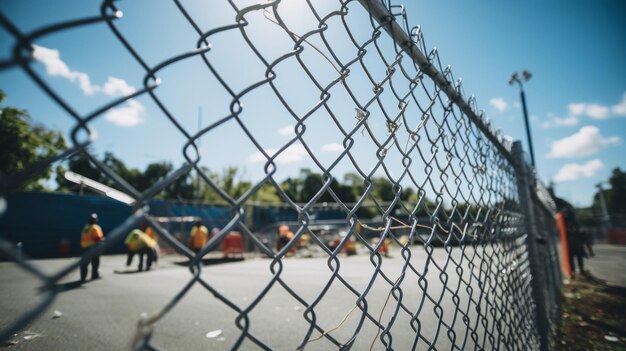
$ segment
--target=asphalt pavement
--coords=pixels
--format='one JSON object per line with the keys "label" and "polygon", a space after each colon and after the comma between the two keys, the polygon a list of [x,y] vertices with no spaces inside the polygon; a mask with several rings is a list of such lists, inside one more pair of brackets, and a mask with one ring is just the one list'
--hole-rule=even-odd
{"label": "asphalt pavement", "polygon": [[[137,333],[137,323],[144,316],[152,316],[168,308],[155,326],[151,344],[163,350],[226,350],[231,348],[242,333],[241,327],[274,350],[295,350],[311,331],[306,350],[330,350],[338,347],[316,330],[312,330],[305,317],[312,318],[342,344],[356,336],[353,350],[385,350],[377,322],[389,329],[391,338],[385,338],[395,350],[427,349],[430,343],[438,349],[471,348],[476,344],[489,349],[489,336],[485,329],[496,332],[483,318],[476,318],[477,301],[484,312],[493,307],[494,294],[502,294],[500,287],[507,276],[498,272],[498,277],[479,284],[476,278],[486,266],[467,268],[467,258],[479,259],[475,252],[467,249],[463,259],[458,248],[448,254],[444,248],[436,248],[430,256],[423,248],[416,248],[412,253],[409,267],[399,251],[392,251],[391,256],[384,259],[380,268],[387,280],[376,270],[368,255],[340,256],[339,276],[335,276],[326,258],[287,258],[273,268],[280,276],[287,289],[278,282],[272,283],[272,259],[252,258],[235,262],[218,262],[204,266],[200,277],[214,290],[210,291],[196,281],[186,293],[183,289],[190,283],[192,275],[180,256],[161,257],[157,267],[148,272],[137,272],[125,268],[125,256],[104,256],[101,260],[101,279],[78,284],[78,272],[74,272],[58,286],[64,289],[43,314],[10,340],[4,347],[19,350],[127,350]],[[0,328],[4,328],[44,297],[38,289],[42,283],[10,262],[2,262],[0,266]],[[70,263],[71,259],[33,260],[34,265],[49,273],[57,272]],[[354,307],[358,297],[355,292],[365,292],[369,317]],[[245,350],[261,349],[246,337],[240,349]],[[390,294],[391,285],[397,282],[403,293]],[[312,313],[307,313],[303,301],[316,305]],[[411,321],[411,313],[403,310],[419,311],[419,318]],[[170,305],[176,295],[185,293],[176,304]],[[247,312],[241,320],[234,307]],[[462,281],[458,278],[459,267],[454,262],[460,262]],[[464,319],[473,327],[467,329]],[[504,309],[513,307],[498,305]],[[344,284],[348,282],[353,291]],[[478,254],[489,254],[488,250]]]}
{"label": "asphalt pavement", "polygon": [[592,246],[595,256],[587,259],[585,263],[587,266],[589,271],[594,277],[607,282],[607,284],[626,288],[626,245],[596,244]]}

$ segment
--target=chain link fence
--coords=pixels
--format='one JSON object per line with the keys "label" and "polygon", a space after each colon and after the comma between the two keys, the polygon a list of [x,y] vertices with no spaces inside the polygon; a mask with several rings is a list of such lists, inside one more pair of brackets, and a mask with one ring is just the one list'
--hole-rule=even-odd
{"label": "chain link fence", "polygon": [[[209,310],[223,311],[234,333],[226,349],[505,349],[510,350],[551,349],[559,318],[560,276],[555,240],[554,205],[524,160],[520,145],[507,141],[478,110],[474,97],[467,98],[450,68],[442,66],[437,50],[428,50],[420,27],[411,27],[404,6],[374,0],[323,2],[301,1],[295,6],[285,1],[213,1],[202,4],[175,0],[160,23],[186,25],[185,50],[163,57],[171,48],[145,53],[146,43],[155,39],[127,33],[134,27],[152,23],[150,8],[122,15],[130,2],[103,1],[97,13],[55,22],[37,29],[25,30],[7,12],[0,13],[0,25],[11,37],[11,51],[0,58],[0,70],[22,72],[57,105],[70,123],[71,148],[13,174],[2,175],[2,192],[6,194],[43,169],[80,152],[134,201],[133,214],[107,234],[107,240],[69,265],[50,274],[18,255],[13,244],[3,240],[0,251],[44,285],[45,296],[33,307],[3,323],[0,340],[6,340],[39,317],[62,292],[56,284],[76,272],[80,264],[120,241],[144,219],[175,252],[188,258],[189,276],[168,301],[140,318],[130,346],[134,349],[162,349],[166,343],[159,323],[167,319],[193,288],[204,289]],[[38,68],[33,46],[47,37],[74,38],[75,33],[93,28],[107,29],[106,40],[114,40],[128,55],[123,64],[141,67],[143,84],[87,113],[80,112],[81,98],[65,93]],[[168,149],[181,149],[185,163],[141,193],[99,159],[91,145],[98,145],[93,126],[104,121],[109,111],[141,101],[154,107],[154,118],[169,125]],[[231,211],[228,223],[195,255],[152,216],[147,202],[188,172],[195,172],[203,183],[214,190]],[[231,131],[233,144],[247,144],[255,151],[255,164],[262,174],[242,196],[232,198],[206,171],[232,148],[216,145],[207,150],[200,142]],[[266,186],[274,189],[283,201],[282,205],[297,214],[293,240],[279,250],[258,235],[248,220],[253,196]],[[193,76],[209,85],[214,94],[205,96],[213,107],[197,132],[179,110],[177,99],[193,93],[192,85],[168,71],[194,61]],[[293,201],[281,185],[294,150],[323,176],[306,203]],[[201,260],[234,229],[240,231],[248,244],[265,257],[227,266],[204,267]],[[332,198],[333,211],[341,211],[346,233],[332,249],[314,228],[318,221],[312,214],[323,196]],[[332,185],[347,170],[357,175],[361,186],[357,202],[345,201]],[[268,144],[270,131],[262,127],[276,117],[290,122],[292,134],[278,146]],[[303,259],[287,257],[305,234],[322,258]],[[237,293],[221,284],[219,273],[241,278],[236,289],[254,294],[246,302],[233,296]],[[287,323],[268,303],[295,305],[298,318]],[[391,191],[391,199],[380,198],[375,190],[382,176]],[[316,139],[323,134],[335,153],[329,159]],[[359,255],[348,257],[342,253],[347,245],[358,245]],[[364,206],[376,214],[366,221],[359,213]],[[214,24],[204,19],[218,12],[222,18]],[[246,269],[259,273],[258,278],[246,276]],[[179,94],[159,94],[170,88]],[[106,68],[114,74],[117,62]],[[402,196],[410,188],[416,196]],[[243,165],[246,159],[230,161]],[[270,332],[280,329],[280,338]]]}

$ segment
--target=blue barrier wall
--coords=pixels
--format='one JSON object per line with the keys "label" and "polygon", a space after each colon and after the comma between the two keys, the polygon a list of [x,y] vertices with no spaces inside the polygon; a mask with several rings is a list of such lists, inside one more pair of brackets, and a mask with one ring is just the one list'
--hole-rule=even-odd
{"label": "blue barrier wall", "polygon": [[[131,215],[132,208],[128,205],[106,197],[93,195],[80,195],[69,193],[12,193],[7,196],[7,211],[0,216],[0,236],[14,243],[22,242],[23,253],[31,257],[43,258],[60,256],[62,251],[61,246],[62,241],[69,242],[70,255],[79,255],[81,251],[80,246],[80,233],[88,218],[91,213],[97,213],[99,217],[99,223],[102,228],[106,238],[107,234]],[[149,201],[150,215],[167,217],[178,216],[191,216],[200,217],[205,225],[210,229],[214,227],[222,228],[230,219],[230,209],[225,207],[194,204],[184,204],[158,200]],[[121,253],[126,250],[122,239],[106,253]],[[183,233],[188,233],[193,223],[184,223]]]}
{"label": "blue barrier wall", "polygon": [[[77,256],[80,252],[80,233],[90,214],[96,212],[99,217],[99,223],[103,230],[105,235],[128,217],[131,213],[131,207],[120,202],[100,196],[67,194],[61,193],[11,193],[6,197],[7,203],[7,210],[0,218],[0,235],[13,243],[22,242],[24,253],[32,257],[59,257],[61,241],[68,240],[71,254]],[[123,243],[119,243],[109,252],[124,252]]]}
{"label": "blue barrier wall", "polygon": [[[29,256],[40,258],[61,256],[61,241],[69,242],[70,255],[79,255],[81,251],[80,246],[80,233],[90,214],[96,212],[99,217],[99,223],[103,230],[106,238],[107,234],[131,215],[131,206],[106,197],[93,195],[80,195],[72,193],[44,193],[27,192],[23,193],[12,193],[7,196],[7,211],[0,216],[0,236],[14,243],[22,242],[23,252]],[[161,200],[151,200],[149,204],[151,216],[174,217],[188,216],[199,217],[208,228],[223,228],[232,218],[231,209],[225,206],[174,202]],[[267,207],[255,206],[247,209],[252,231],[278,223],[298,221],[298,213],[292,209],[284,207]],[[313,211],[312,215],[319,220],[338,220],[345,219],[345,213],[335,209],[320,208]],[[189,222],[170,225],[169,229],[174,233],[180,233],[184,239],[194,223]],[[122,239],[107,252],[110,253],[121,253],[125,251]],[[240,230],[236,227],[232,230]]]}

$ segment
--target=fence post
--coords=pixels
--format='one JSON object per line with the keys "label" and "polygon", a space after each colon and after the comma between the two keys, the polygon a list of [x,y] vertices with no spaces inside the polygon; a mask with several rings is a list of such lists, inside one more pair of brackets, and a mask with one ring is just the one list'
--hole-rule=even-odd
{"label": "fence post", "polygon": [[524,158],[524,155],[520,140],[513,143],[512,153],[516,161],[516,168],[518,179],[518,191],[521,209],[525,217],[525,228],[527,232],[526,245],[528,252],[529,265],[531,273],[532,296],[535,303],[535,320],[536,326],[540,339],[540,350],[545,351],[550,350],[550,328],[547,310],[545,290],[547,288],[543,268],[540,264],[540,254],[538,248],[538,241],[546,238],[539,238],[537,225],[531,192],[535,190],[534,183],[535,181],[532,176],[531,171]]}

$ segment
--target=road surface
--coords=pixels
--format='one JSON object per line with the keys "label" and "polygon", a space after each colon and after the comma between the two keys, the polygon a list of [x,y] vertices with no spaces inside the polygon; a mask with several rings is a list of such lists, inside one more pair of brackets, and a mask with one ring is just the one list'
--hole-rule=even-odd
{"label": "road surface", "polygon": [[592,246],[595,256],[588,259],[586,263],[586,269],[589,269],[590,273],[595,277],[605,281],[609,284],[626,288],[626,245],[596,244]]}
{"label": "road surface", "polygon": [[[467,263],[470,258],[477,264],[488,251],[475,252],[468,247],[463,257],[459,248],[454,248],[451,256],[442,248],[435,248],[430,258],[424,248],[416,247],[409,262],[419,275],[408,267],[403,278],[401,274],[406,261],[399,250],[391,252],[391,257],[384,258],[381,269],[393,283],[401,279],[402,303],[411,313],[400,309],[396,315],[397,299],[390,292],[391,285],[378,274],[370,286],[376,270],[368,255],[340,256],[339,274],[355,291],[366,292],[367,309],[371,317],[386,327],[390,326],[392,349],[408,350],[413,347],[418,330],[417,349],[428,349],[427,340],[439,349],[451,349],[453,341],[459,348],[474,348],[474,343],[490,348],[489,334],[499,335],[493,324],[483,325],[488,319],[475,317],[477,306],[490,312],[508,311],[516,319],[514,300],[498,301],[493,294],[500,294],[511,278],[523,281],[513,273],[498,273],[483,281],[483,291],[477,282],[477,277],[486,277],[478,268],[469,269]],[[137,331],[137,324],[143,314],[151,316],[168,305],[192,277],[181,256],[162,256],[157,267],[148,272],[126,271],[124,256],[102,256],[101,264],[102,279],[77,285],[78,272],[74,272],[60,283],[64,289],[45,312],[4,346],[21,350],[127,350]],[[305,337],[310,325],[304,317],[306,307],[278,283],[272,285],[257,305],[255,300],[273,278],[270,268],[272,259],[250,258],[243,261],[208,265],[204,266],[201,276],[215,291],[242,309],[255,305],[248,313],[249,332],[271,348],[278,350],[295,350]],[[155,324],[151,345],[164,350],[229,350],[242,333],[235,323],[238,314],[197,282],[173,308]],[[363,314],[355,305],[357,296],[335,277],[324,258],[292,258],[284,259],[280,277],[298,296],[310,304],[319,299],[314,309],[316,321],[339,343],[345,343],[354,335]],[[44,297],[37,289],[42,283],[10,262],[1,262],[0,267],[0,329],[5,327]],[[382,350],[386,347],[380,340],[380,331],[372,320],[365,319],[354,344],[353,350]],[[328,350],[339,348],[321,336],[314,330],[305,350]],[[70,259],[31,261],[46,272],[53,273],[70,263]],[[240,348],[246,351],[260,348],[246,338]],[[419,310],[419,318],[411,322],[411,314]],[[494,262],[491,258],[484,261],[483,269]],[[469,329],[463,321],[463,313],[468,317]],[[502,330],[502,336],[507,338],[507,330]]]}

